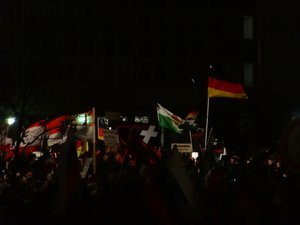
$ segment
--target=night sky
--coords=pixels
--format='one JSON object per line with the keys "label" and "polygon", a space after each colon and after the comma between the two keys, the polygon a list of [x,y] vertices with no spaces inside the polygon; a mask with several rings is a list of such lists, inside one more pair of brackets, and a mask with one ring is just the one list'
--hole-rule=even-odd
{"label": "night sky", "polygon": [[[232,65],[232,59],[240,59],[243,53],[240,44],[241,30],[231,29],[242,25],[236,18],[246,12],[255,9],[258,3],[253,1],[212,1],[179,1],[77,1],[20,1],[2,0],[1,5],[1,28],[4,33],[1,37],[2,79],[6,82],[1,82],[2,90],[10,89],[13,85],[38,87],[35,94],[36,110],[52,112],[78,110],[94,105],[100,110],[148,112],[146,111],[155,110],[156,101],[183,116],[188,111],[196,108],[205,114],[207,76],[210,75],[209,65],[213,65],[214,73],[221,78],[240,77],[241,69]],[[299,3],[295,0],[282,1],[276,0],[271,2],[261,1],[260,9],[261,67],[261,80],[258,87],[259,93],[249,94],[257,99],[251,100],[248,106],[238,102],[241,107],[256,113],[256,118],[261,123],[258,129],[265,130],[278,126],[278,134],[288,119],[288,115],[300,109],[299,69],[300,33]],[[226,108],[221,119],[235,117],[238,109],[228,110],[230,103]],[[192,77],[196,83],[191,82]],[[235,13],[240,10],[241,14]]]}

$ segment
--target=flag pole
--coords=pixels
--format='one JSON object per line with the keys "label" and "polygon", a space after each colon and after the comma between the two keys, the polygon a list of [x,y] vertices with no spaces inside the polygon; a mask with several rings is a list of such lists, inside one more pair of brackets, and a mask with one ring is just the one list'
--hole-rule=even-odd
{"label": "flag pole", "polygon": [[189,132],[190,144],[193,144],[192,137],[192,133],[190,129]]}
{"label": "flag pole", "polygon": [[[162,126],[161,129],[161,141],[160,139],[161,150],[165,149],[164,148],[164,134],[165,136],[164,132],[164,128]],[[156,109],[158,121],[159,121],[159,116],[158,109],[160,105],[158,102],[157,105]]]}
{"label": "flag pole", "polygon": [[95,124],[96,117],[95,108],[94,106],[92,110],[93,120],[93,127],[94,125],[93,130],[93,174],[96,175],[96,122]]}
{"label": "flag pole", "polygon": [[207,100],[207,107],[206,116],[206,120],[205,135],[205,147],[204,145],[206,151],[207,147],[207,137],[208,129],[209,115],[209,109],[210,99],[208,95]]}
{"label": "flag pole", "polygon": [[161,149],[165,148],[164,147],[164,128],[161,128]]}

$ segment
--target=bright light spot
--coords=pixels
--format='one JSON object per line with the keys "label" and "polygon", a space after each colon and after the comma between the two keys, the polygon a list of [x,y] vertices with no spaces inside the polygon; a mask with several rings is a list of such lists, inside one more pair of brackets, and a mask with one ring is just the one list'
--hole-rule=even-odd
{"label": "bright light spot", "polygon": [[85,116],[86,115],[83,114],[79,115],[76,119],[79,124],[81,124],[85,123]]}
{"label": "bright light spot", "polygon": [[44,155],[43,154],[42,152],[34,151],[35,152],[31,152],[38,158],[40,157]]}
{"label": "bright light spot", "polygon": [[227,155],[227,150],[224,146],[223,153],[223,155]]}
{"label": "bright light spot", "polygon": [[15,118],[11,117],[7,119],[7,124],[10,125],[14,124],[16,120]]}
{"label": "bright light spot", "polygon": [[92,122],[92,118],[91,116],[84,113],[85,114],[79,114],[76,119],[76,121],[77,123],[82,125],[83,124],[90,124]]}
{"label": "bright light spot", "polygon": [[192,156],[191,154],[192,158],[196,159],[198,156],[198,152],[192,152]]}

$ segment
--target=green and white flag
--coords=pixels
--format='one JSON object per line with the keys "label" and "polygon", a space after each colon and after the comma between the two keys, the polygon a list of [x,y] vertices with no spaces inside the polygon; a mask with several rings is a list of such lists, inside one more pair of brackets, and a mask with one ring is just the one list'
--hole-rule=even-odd
{"label": "green and white flag", "polygon": [[183,129],[182,129],[178,127],[184,123],[184,120],[178,116],[168,110],[162,106],[158,103],[157,110],[158,122],[160,127],[170,129],[176,132],[177,133],[182,133]]}

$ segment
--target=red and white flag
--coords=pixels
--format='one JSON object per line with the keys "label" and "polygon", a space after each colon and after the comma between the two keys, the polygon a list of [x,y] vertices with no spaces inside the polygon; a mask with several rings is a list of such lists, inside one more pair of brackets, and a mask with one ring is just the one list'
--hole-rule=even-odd
{"label": "red and white flag", "polygon": [[68,137],[68,132],[69,132],[71,126],[75,129],[74,135],[76,139],[77,140],[88,141],[92,140],[94,132],[94,127],[95,125],[92,111],[87,111],[87,112],[75,114],[76,115],[66,115],[60,116],[54,119],[47,123],[46,128],[49,132],[48,139],[48,146],[50,147],[56,144],[60,145],[66,142]]}
{"label": "red and white flag", "polygon": [[67,132],[69,128],[71,117],[67,115],[62,115],[64,116],[60,116],[48,122],[46,126],[46,130],[49,131],[48,136],[48,146],[50,147],[56,144],[60,144],[58,145],[65,143],[67,139]]}
{"label": "red and white flag", "polygon": [[24,131],[22,135],[22,139],[20,143],[19,150],[20,153],[30,154],[30,153],[38,151],[42,151],[41,150],[43,139],[43,135],[45,131],[45,120],[41,120],[41,121],[36,122],[31,125]]}
{"label": "red and white flag", "polygon": [[4,130],[1,132],[0,139],[0,154],[4,160],[7,160],[13,157],[14,155],[14,150],[15,148],[13,143],[13,139],[8,137],[7,134],[6,130]]}

